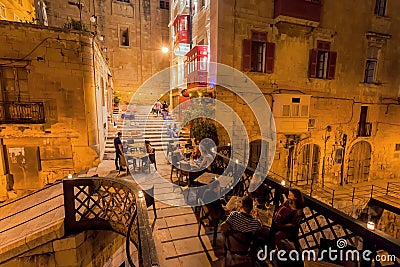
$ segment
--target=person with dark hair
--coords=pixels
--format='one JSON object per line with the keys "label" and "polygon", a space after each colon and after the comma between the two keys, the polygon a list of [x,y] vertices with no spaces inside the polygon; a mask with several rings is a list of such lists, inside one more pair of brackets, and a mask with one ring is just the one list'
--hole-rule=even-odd
{"label": "person with dark hair", "polygon": [[298,234],[300,222],[304,215],[303,209],[304,207],[304,200],[301,192],[297,189],[291,188],[289,192],[287,200],[278,208],[273,218],[270,233],[269,232],[270,239],[278,248],[284,245],[284,241],[287,240],[296,244],[297,244],[298,240]]}
{"label": "person with dark hair", "polygon": [[211,165],[214,159],[212,152],[208,144],[201,144],[199,145],[199,149],[201,156],[202,161],[198,163],[198,165],[200,169],[204,169]]}
{"label": "person with dark hair", "polygon": [[224,207],[220,198],[220,189],[221,191],[220,185],[220,181],[216,180],[210,184],[209,185],[209,189],[206,190],[203,195],[203,201],[206,202],[213,200],[213,201],[207,204],[205,205],[210,208],[210,215],[215,219],[220,219],[225,220],[225,211]]}
{"label": "person with dark hair", "polygon": [[226,220],[226,221],[221,224],[221,231],[226,232],[230,230],[238,231],[244,233],[254,233],[260,230],[261,226],[260,222],[250,214],[253,209],[253,201],[250,196],[246,196],[242,198],[242,202],[241,207],[239,211],[232,211]]}
{"label": "person with dark hair", "polygon": [[121,155],[123,155],[123,150],[121,138],[123,133],[119,132],[118,131],[117,136],[114,140],[114,145],[116,153],[115,158],[115,166],[117,171],[125,171],[125,170],[121,165]]}
{"label": "person with dark hair", "polygon": [[149,154],[151,154],[155,152],[155,149],[153,148],[152,147],[149,140],[145,140],[146,153],[147,152]]}

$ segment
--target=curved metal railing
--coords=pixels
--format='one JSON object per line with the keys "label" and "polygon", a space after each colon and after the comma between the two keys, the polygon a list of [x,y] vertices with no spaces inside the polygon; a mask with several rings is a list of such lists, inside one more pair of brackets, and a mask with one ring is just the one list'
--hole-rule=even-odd
{"label": "curved metal railing", "polygon": [[156,252],[151,230],[148,221],[147,209],[145,201],[143,197],[137,197],[139,190],[136,186],[126,181],[108,178],[91,177],[87,178],[67,179],[63,180],[65,211],[65,230],[66,234],[76,233],[86,230],[110,230],[125,236],[126,238],[126,248],[127,258],[131,266],[135,266],[130,254],[130,241],[134,244],[138,250],[139,256],[139,266],[149,267],[152,266],[159,266]]}

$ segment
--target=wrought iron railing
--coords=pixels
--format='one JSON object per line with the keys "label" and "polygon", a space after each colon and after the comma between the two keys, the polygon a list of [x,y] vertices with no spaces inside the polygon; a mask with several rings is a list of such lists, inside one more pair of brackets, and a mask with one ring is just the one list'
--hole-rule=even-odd
{"label": "wrought iron railing", "polygon": [[63,182],[64,190],[65,214],[65,230],[66,234],[76,233],[86,230],[110,230],[126,236],[126,248],[127,256],[130,266],[134,266],[131,256],[130,249],[130,242],[133,242],[138,250],[139,256],[139,266],[150,267],[159,266],[154,242],[148,220],[147,208],[144,197],[138,198],[138,190],[134,185],[124,181],[106,178],[92,178],[65,179]]}
{"label": "wrought iron railing", "polygon": [[[344,239],[348,245],[353,247],[358,250],[370,250],[375,255],[380,251],[385,251],[394,256],[399,260],[400,258],[400,241],[383,232],[377,230],[373,231],[368,229],[366,223],[357,220],[316,199],[312,198],[313,192],[316,193],[314,187],[308,196],[304,194],[305,202],[305,217],[301,222],[299,233],[299,240],[302,249],[313,250],[318,250],[321,244],[321,239],[335,240]],[[269,198],[275,207],[275,211],[282,204],[284,199],[283,195],[287,195],[290,187],[296,184],[288,184],[282,185],[281,181],[267,176],[263,183],[268,189]],[[389,182],[386,188],[374,186],[369,190],[369,199],[375,196],[390,195],[391,190],[394,191],[400,188],[398,182]],[[250,168],[246,168],[243,176],[241,177],[238,185],[235,187],[240,189],[235,191],[235,194],[242,195],[249,190],[250,177],[255,171]],[[327,195],[330,200],[329,204],[333,206],[335,198],[335,189],[330,194],[330,190],[325,190]],[[362,266],[371,266],[372,262],[362,262]],[[227,158],[223,155],[218,153],[218,157]],[[350,193],[347,197],[350,201]],[[399,265],[390,265],[394,267]]]}
{"label": "wrought iron railing", "polygon": [[0,102],[0,123],[9,124],[40,124],[45,123],[44,103],[40,102]]}

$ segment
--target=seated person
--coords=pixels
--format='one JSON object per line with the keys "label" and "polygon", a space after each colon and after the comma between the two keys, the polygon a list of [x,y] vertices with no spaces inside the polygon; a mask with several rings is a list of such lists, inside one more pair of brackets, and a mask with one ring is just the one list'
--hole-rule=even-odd
{"label": "seated person", "polygon": [[173,130],[171,126],[169,124],[167,131],[169,137],[172,138],[177,138],[178,136]]}
{"label": "seated person", "polygon": [[193,150],[192,155],[193,160],[197,160],[201,157],[201,153],[199,147],[199,143],[201,142],[197,139],[196,138],[195,144],[196,144]]}
{"label": "seated person", "polygon": [[226,221],[221,224],[221,231],[226,232],[230,230],[238,231],[244,233],[254,233],[260,230],[261,226],[260,222],[251,215],[251,212],[253,208],[253,201],[250,196],[246,196],[242,198],[242,203],[240,211],[232,211],[226,220]]}
{"label": "seated person", "polygon": [[211,165],[214,159],[213,155],[211,151],[208,147],[209,146],[205,145],[200,144],[199,147],[200,152],[202,156],[202,160],[199,162],[200,161],[195,161],[200,169],[204,169]]}
{"label": "seated person", "polygon": [[226,219],[225,212],[225,208],[220,198],[220,182],[216,180],[209,185],[210,188],[205,191],[202,198],[204,202],[208,202],[212,200],[215,200],[205,205],[209,208],[210,216],[214,219],[220,219],[224,220]]}
{"label": "seated person", "polygon": [[264,208],[266,203],[270,203],[272,201],[271,197],[270,190],[267,185],[266,186],[263,182],[263,174],[260,172],[256,171],[253,175],[253,176],[250,182],[248,191],[249,191],[252,198],[256,199],[258,203],[261,206],[258,208]]}
{"label": "seated person", "polygon": [[176,124],[175,123],[172,129],[172,130],[177,137],[179,136],[180,129],[178,128]]}
{"label": "seated person", "polygon": [[155,153],[155,149],[153,148],[152,147],[149,140],[145,140],[145,144],[146,152],[149,154]]}
{"label": "seated person", "polygon": [[271,229],[269,234],[270,240],[274,243],[276,247],[280,248],[285,246],[286,239],[298,246],[298,235],[299,225],[301,220],[304,216],[303,207],[304,209],[304,201],[301,192],[297,189],[290,189],[289,193],[288,198],[277,210],[273,218],[272,223]]}

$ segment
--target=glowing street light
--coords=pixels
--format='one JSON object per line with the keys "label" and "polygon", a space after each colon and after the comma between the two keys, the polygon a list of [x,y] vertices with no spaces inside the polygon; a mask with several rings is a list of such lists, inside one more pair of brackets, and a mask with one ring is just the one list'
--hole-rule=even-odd
{"label": "glowing street light", "polygon": [[162,53],[166,54],[166,53],[170,52],[169,51],[168,47],[164,46],[161,48]]}

